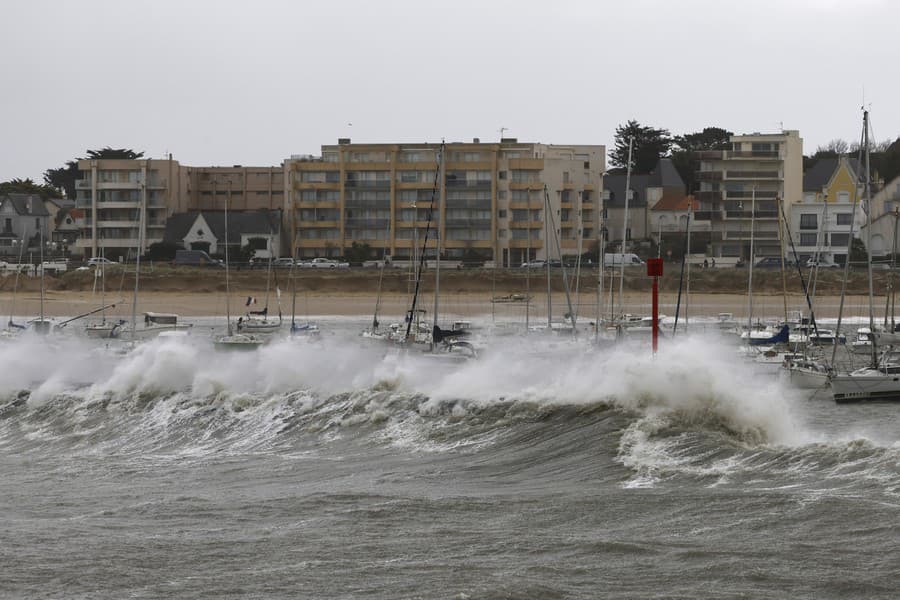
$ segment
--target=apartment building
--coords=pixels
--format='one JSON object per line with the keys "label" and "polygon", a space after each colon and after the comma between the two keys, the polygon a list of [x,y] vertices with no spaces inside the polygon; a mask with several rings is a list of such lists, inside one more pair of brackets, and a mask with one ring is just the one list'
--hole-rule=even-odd
{"label": "apartment building", "polygon": [[81,174],[76,184],[76,208],[85,211],[80,223],[82,234],[75,245],[87,258],[99,255],[101,247],[108,258],[115,259],[133,254],[138,246],[140,227],[143,223],[143,250],[153,243],[162,241],[167,217],[187,195],[187,179],[184,169],[176,160],[169,159],[115,159],[79,160],[78,167]]}
{"label": "apartment building", "polygon": [[[79,161],[80,178],[76,183],[76,208],[84,212],[79,221],[81,236],[75,245],[86,257],[97,256],[102,248],[105,256],[115,259],[133,254],[138,245],[140,223],[144,224],[143,241],[144,252],[151,244],[163,241],[167,218],[177,213],[224,210],[225,206],[234,211],[279,210],[285,213],[284,170],[282,166],[262,167],[245,167],[238,165],[231,167],[191,167],[182,165],[171,157],[167,159],[104,159]],[[141,206],[146,211],[141,222]]]}
{"label": "apartment building", "polygon": [[176,212],[195,211],[212,211],[224,209],[224,202],[227,197],[229,210],[241,211],[270,210],[285,210],[284,166],[258,167],[248,167],[236,165],[232,167],[187,167],[187,194],[184,207],[177,207]]}
{"label": "apartment building", "polygon": [[369,245],[378,257],[384,252],[400,260],[415,257],[428,238],[426,253],[434,253],[439,235],[444,258],[479,260],[510,267],[534,258],[557,258],[578,253],[597,237],[599,219],[598,200],[601,189],[601,175],[605,168],[605,146],[524,144],[511,137],[496,143],[446,143],[442,165],[439,158],[440,144],[353,144],[348,138],[321,148],[321,156],[295,156],[284,162],[291,206],[289,216],[293,253],[295,257],[340,256],[355,243]]}
{"label": "apartment building", "polygon": [[698,222],[710,220],[711,255],[718,258],[727,257],[743,260],[751,259],[751,238],[753,242],[753,259],[780,255],[782,233],[780,211],[783,203],[785,214],[789,214],[792,206],[802,201],[802,172],[803,166],[802,141],[797,130],[789,130],[774,134],[735,135],[731,137],[731,148],[727,150],[705,151],[699,153],[700,165],[698,175],[700,190],[694,194],[700,205],[696,218]]}

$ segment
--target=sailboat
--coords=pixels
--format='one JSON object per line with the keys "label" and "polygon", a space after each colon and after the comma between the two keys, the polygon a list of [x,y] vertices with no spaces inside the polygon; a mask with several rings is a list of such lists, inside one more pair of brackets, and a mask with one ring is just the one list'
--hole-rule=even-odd
{"label": "sailboat", "polygon": [[430,335],[422,331],[421,321],[425,311],[417,307],[425,265],[426,250],[432,227],[435,194],[439,191],[437,212],[440,216],[446,192],[445,155],[445,146],[442,141],[439,151],[439,161],[426,227],[426,231],[418,266],[411,307],[407,314],[407,323],[405,335],[401,339],[402,344],[412,344],[417,343],[426,345],[424,355],[436,358],[448,358],[452,360],[467,360],[476,356],[477,352],[472,344],[458,338],[466,336],[467,332],[459,330],[446,330],[439,327],[440,272],[441,252],[441,235],[437,233],[436,240],[435,281],[433,319]]}
{"label": "sailboat", "polygon": [[308,309],[307,312],[307,319],[305,323],[298,323],[296,320],[296,285],[294,275],[294,270],[295,264],[292,263],[290,274],[292,297],[290,334],[293,339],[304,339],[317,338],[320,333],[318,325],[308,319]]}
{"label": "sailboat", "polygon": [[[278,320],[270,319],[268,315],[270,287],[272,272],[272,254],[270,249],[267,272],[265,303],[263,309],[258,311],[248,311],[245,317],[239,317],[237,324],[237,328],[238,332],[261,334],[269,334],[278,331],[282,325],[282,314],[280,301],[281,293],[276,281],[276,293],[279,308],[278,313]],[[246,304],[248,308],[255,302],[254,298],[248,297]]]}
{"label": "sailboat", "polygon": [[16,269],[13,292],[10,309],[10,316],[6,328],[0,332],[0,339],[12,340],[16,338],[26,327],[22,325],[15,323],[13,319],[15,314],[15,304],[18,288],[19,279],[22,269],[22,262],[25,246],[24,240],[20,240],[20,250],[19,257]]}
{"label": "sailboat", "polygon": [[[844,403],[885,400],[900,401],[900,364],[889,360],[890,355],[887,351],[879,356],[877,347],[878,335],[870,335],[870,364],[862,368],[846,373],[832,373],[830,379],[833,398],[837,403]],[[865,151],[865,180],[863,184],[867,225],[867,258],[869,289],[869,332],[875,332],[873,287],[871,249],[871,186],[869,152],[869,128],[868,111],[863,108],[863,129],[861,151]],[[845,268],[845,287],[849,270],[849,249],[853,236],[851,231]],[[844,298],[842,291],[838,320],[838,330],[841,322]],[[854,198],[854,215],[858,203]],[[833,363],[837,345],[831,358]]]}
{"label": "sailboat", "polygon": [[[223,350],[254,350],[264,343],[263,339],[257,336],[246,333],[235,333],[232,327],[230,309],[230,279],[229,274],[230,270],[228,246],[228,213],[227,198],[230,196],[230,192],[226,197],[225,210],[225,260],[226,296],[226,314],[227,330],[225,335],[215,337],[213,341],[215,348]],[[215,182],[213,182],[213,195],[215,195]]]}
{"label": "sailboat", "polygon": [[[85,328],[86,335],[91,338],[100,339],[118,338],[122,323],[116,320],[107,320],[105,312],[107,308],[115,308],[115,303],[106,305],[106,295],[105,274],[106,266],[103,260],[96,267],[94,273],[94,284],[95,288],[99,281],[101,288],[101,307],[98,309],[101,314],[101,320],[97,322],[88,323]],[[103,250],[101,247],[101,257],[103,257]]]}

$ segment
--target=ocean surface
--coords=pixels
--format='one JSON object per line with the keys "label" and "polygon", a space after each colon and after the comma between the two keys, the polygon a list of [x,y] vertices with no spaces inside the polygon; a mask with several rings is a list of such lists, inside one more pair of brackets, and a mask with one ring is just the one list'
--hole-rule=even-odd
{"label": "ocean surface", "polygon": [[21,339],[0,346],[0,598],[112,598],[897,598],[900,579],[900,404],[835,405],[829,394],[792,389],[776,377],[755,378],[725,340],[703,336],[665,341],[655,359],[644,347],[585,352],[562,345],[539,348],[518,337],[497,338],[480,360],[454,365],[362,346],[353,334],[365,323],[348,319],[323,322],[320,342],[276,341],[253,353],[215,353],[206,334],[144,343],[130,352],[79,338]]}

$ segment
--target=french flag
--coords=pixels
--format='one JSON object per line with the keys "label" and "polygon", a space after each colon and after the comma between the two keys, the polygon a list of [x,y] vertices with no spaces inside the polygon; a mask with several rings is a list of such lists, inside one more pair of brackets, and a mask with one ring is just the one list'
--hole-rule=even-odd
{"label": "french flag", "polygon": [[257,303],[257,299],[254,297],[248,297],[245,306],[249,306],[253,305]]}

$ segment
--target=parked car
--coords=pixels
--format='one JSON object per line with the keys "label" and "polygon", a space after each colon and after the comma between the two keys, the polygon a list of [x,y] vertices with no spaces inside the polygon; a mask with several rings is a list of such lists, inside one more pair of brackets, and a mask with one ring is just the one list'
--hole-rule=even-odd
{"label": "parked car", "polygon": [[542,268],[546,266],[546,261],[542,260],[534,260],[526,262],[521,264],[521,268]]}
{"label": "parked car", "polygon": [[273,261],[273,266],[277,268],[290,268],[295,265],[294,260],[289,257],[281,257],[283,258],[278,258]]}
{"label": "parked car", "polygon": [[106,265],[115,264],[114,262],[104,257],[93,257],[88,260],[88,266]]}
{"label": "parked car", "polygon": [[178,250],[172,263],[173,266],[203,266],[224,267],[223,263],[210,257],[205,251],[193,250]]}
{"label": "parked car", "polygon": [[[756,268],[765,268],[780,269],[782,265],[782,259],[779,257],[770,257],[761,258],[754,266]],[[787,268],[795,265],[792,260],[785,260],[783,265]]]}
{"label": "parked car", "polygon": [[809,268],[817,267],[820,268],[839,268],[838,264],[821,260],[817,261],[811,258],[806,262],[806,267]]}
{"label": "parked car", "polygon": [[325,268],[329,269],[340,268],[349,268],[349,262],[340,262],[332,259],[324,258],[314,258],[307,266],[311,268]]}

